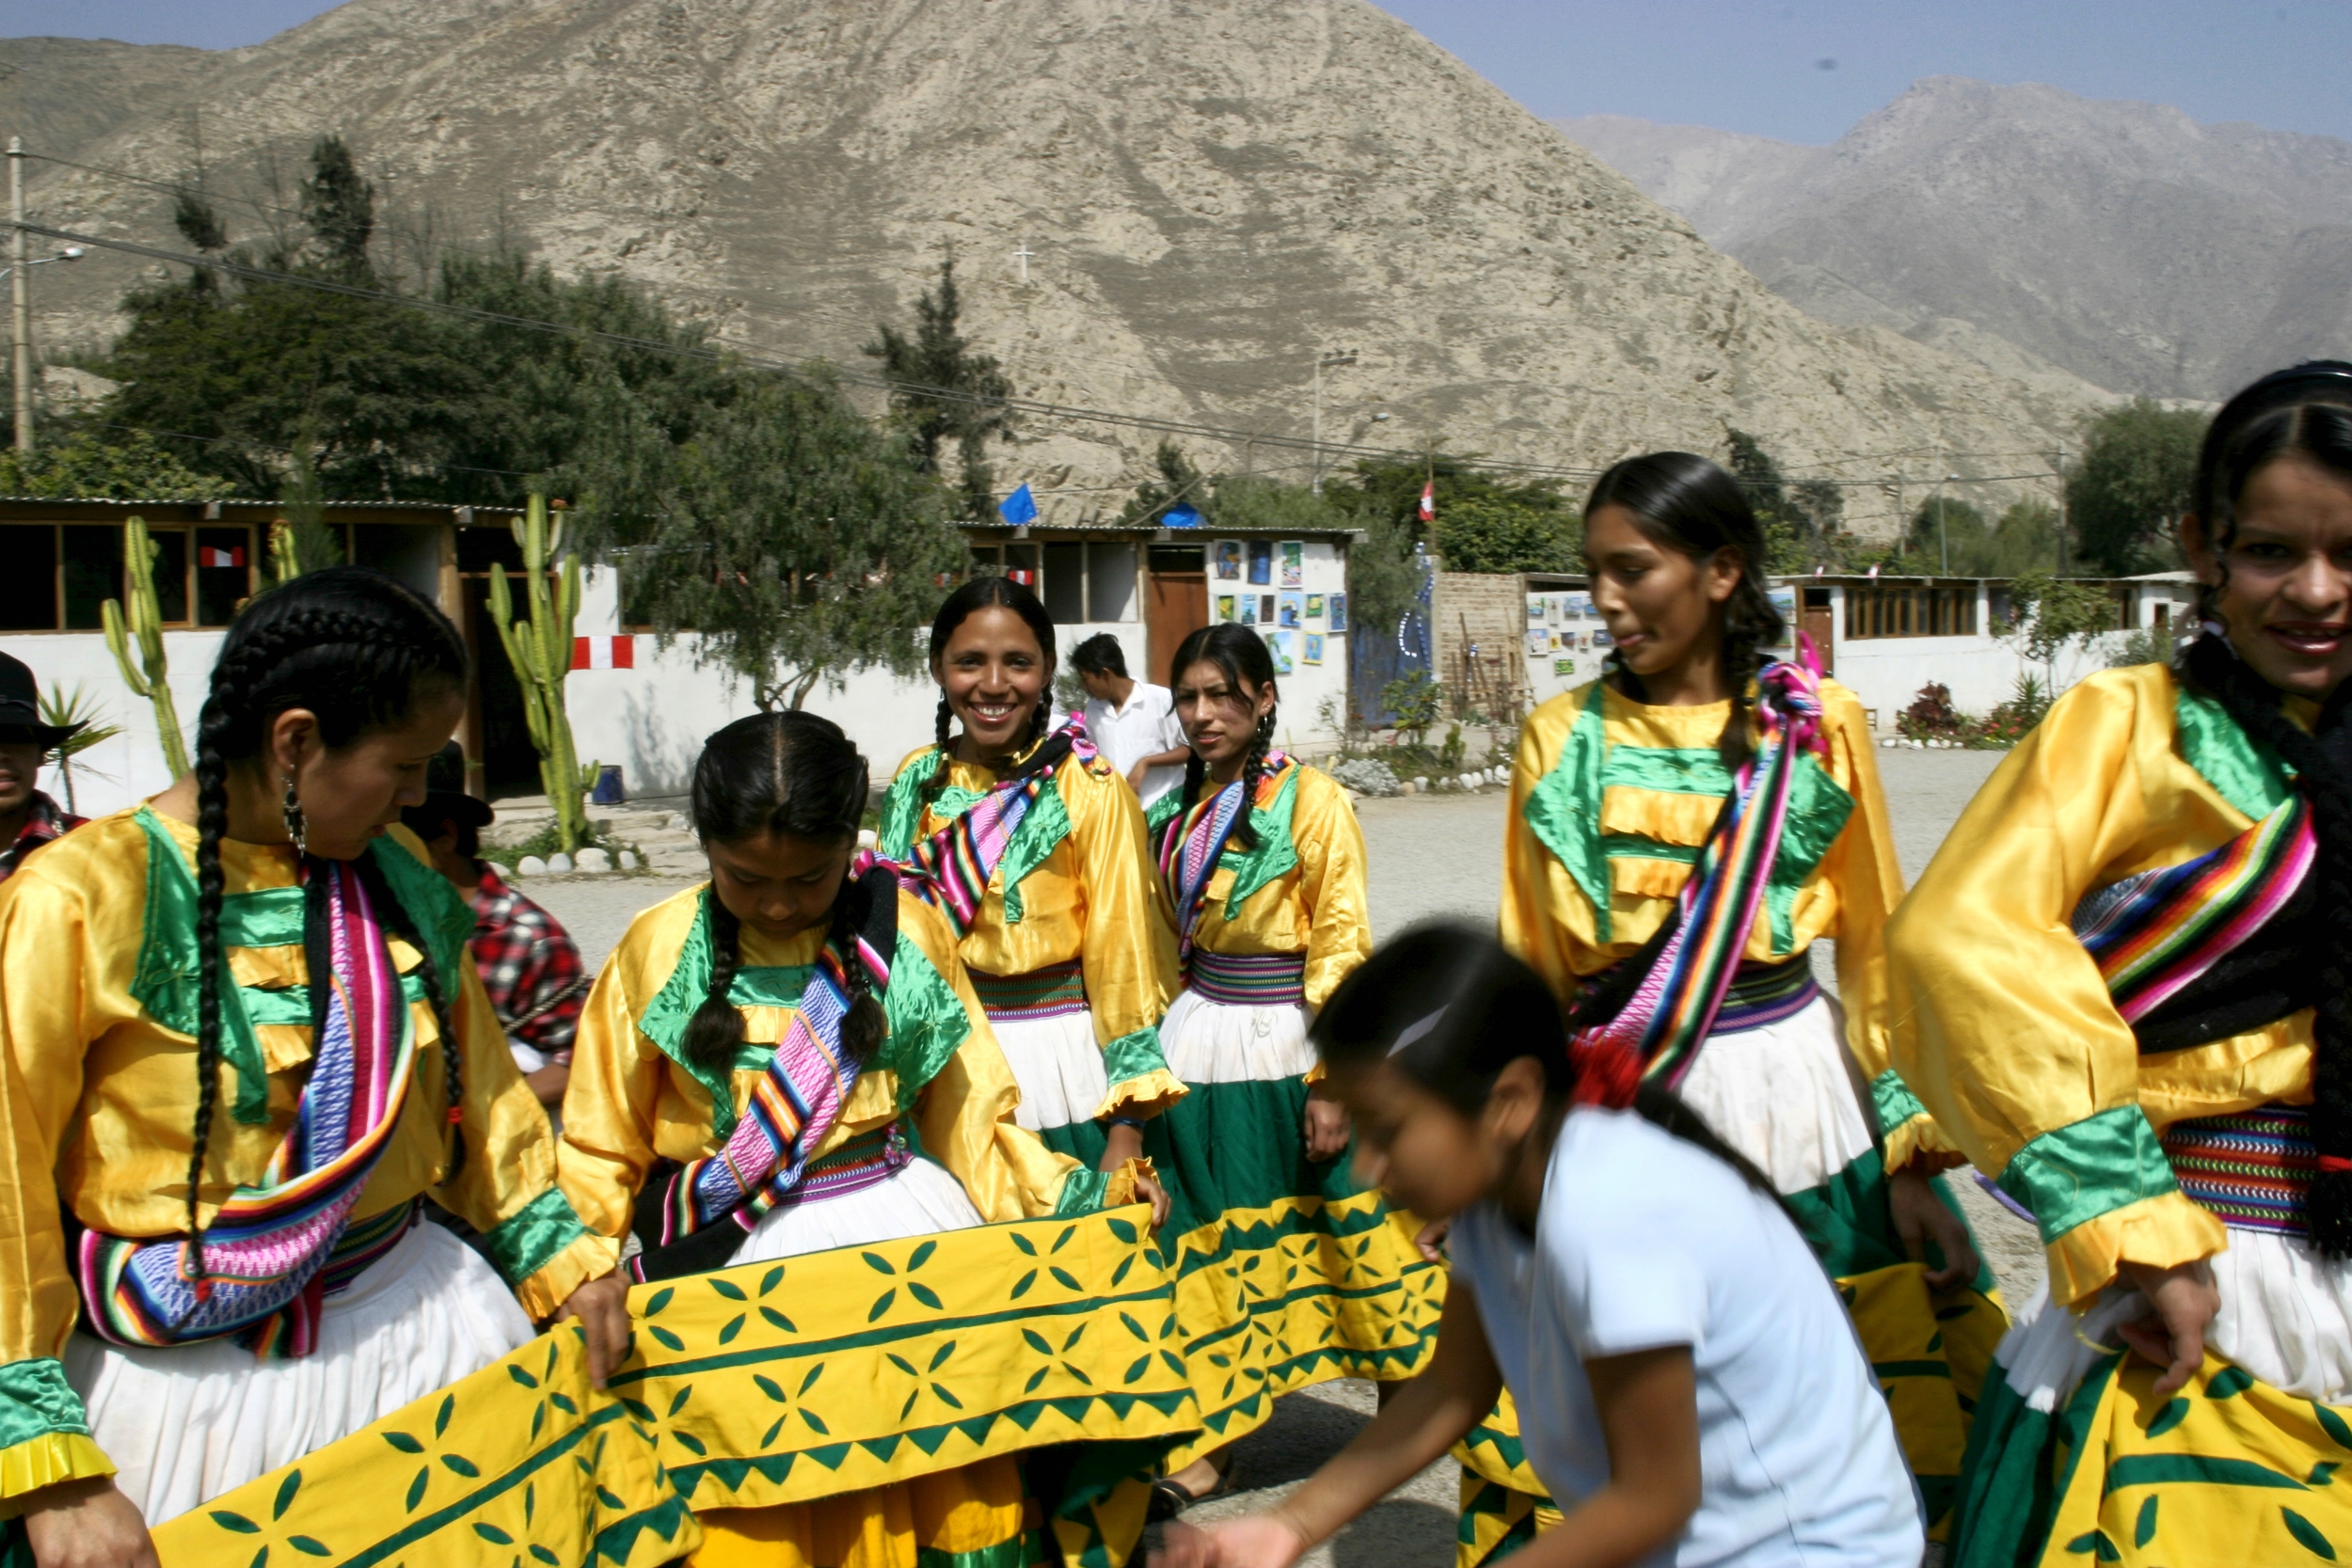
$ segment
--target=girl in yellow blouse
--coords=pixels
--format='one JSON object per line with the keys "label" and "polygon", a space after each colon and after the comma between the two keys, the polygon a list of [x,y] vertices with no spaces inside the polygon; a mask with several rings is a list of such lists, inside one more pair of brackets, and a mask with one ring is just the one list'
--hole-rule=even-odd
{"label": "girl in yellow blouse", "polygon": [[1172,988],[1173,948],[1136,794],[1093,748],[1075,717],[1058,730],[1050,722],[1056,632],[1034,593],[1007,578],[975,578],[948,596],[930,627],[930,668],[941,688],[936,742],[907,756],[891,784],[879,827],[879,851],[895,862],[919,859],[938,870],[967,968],[1022,1092],[1021,1124],[1089,1164],[1111,1170],[1143,1151],[1142,1127],[1185,1092],[1164,1062],[1157,1030]]}
{"label": "girl in yellow blouse", "polygon": [[2352,1549],[2352,1504],[2332,1476],[2352,1455],[2352,364],[2317,363],[2272,375],[2232,399],[2209,427],[2182,541],[2202,584],[2203,628],[2177,662],[2095,673],[2061,698],[1981,789],[1889,929],[1895,1063],[1973,1162],[2037,1219],[2048,1254],[2047,1297],[2008,1338],[1977,1419],[1955,1562],[2303,1562]]}
{"label": "girl in yellow blouse", "polygon": [[[1603,474],[1587,501],[1585,553],[1595,600],[1614,644],[1608,676],[1538,706],[1522,727],[1507,822],[1502,936],[1576,1008],[1579,1029],[1632,1038],[1642,1072],[1667,1084],[1783,1195],[1833,1276],[1842,1281],[1935,1521],[1947,1512],[1965,1436],[1951,1372],[1969,1377],[1964,1350],[1988,1354],[2000,1320],[1990,1301],[1931,1297],[1976,1279],[1980,1269],[1964,1225],[1930,1181],[1952,1157],[1887,1062],[1883,927],[1902,890],[1867,721],[1852,693],[1793,664],[1761,660],[1787,632],[1764,588],[1762,532],[1736,480],[1694,454],[1666,452],[1628,460]],[[1810,945],[1834,938],[1842,1009],[1816,987]]]}
{"label": "girl in yellow blouse", "polygon": [[[581,1022],[564,1109],[563,1185],[620,1275],[632,1283],[1025,1217],[1086,1213],[1115,1203],[1165,1200],[1140,1163],[1112,1175],[1050,1151],[1013,1117],[1019,1096],[941,916],[854,843],[867,791],[866,764],[834,723],[803,711],[739,720],[709,738],[694,770],[692,812],[713,877],[639,915],[599,974]],[[697,1564],[898,1568],[1006,1553],[1021,1538],[1023,1494],[1014,1460],[1006,1457],[807,1504],[707,1511]],[[821,1302],[794,1307],[803,1325]]]}
{"label": "girl in yellow blouse", "polygon": [[[1306,1020],[1372,952],[1364,841],[1352,806],[1335,781],[1272,748],[1279,694],[1267,644],[1252,629],[1225,624],[1186,637],[1172,660],[1169,685],[1191,751],[1184,787],[1162,797],[1147,816],[1171,905],[1185,985],[1160,1027],[1169,1067],[1190,1091],[1156,1126],[1152,1147],[1181,1196],[1177,1243],[1184,1328],[1203,1348],[1193,1357],[1204,1413],[1216,1440],[1228,1444],[1270,1415],[1274,1396],[1335,1375],[1399,1381],[1416,1372],[1436,1325],[1435,1292],[1411,1288],[1430,1268],[1378,1193],[1354,1182],[1343,1155],[1351,1132],[1343,1110],[1307,1082],[1316,1065]],[[1168,1477],[1155,1491],[1163,1513],[1191,1504],[1218,1482],[1215,1453]]]}
{"label": "girl in yellow blouse", "polygon": [[[152,800],[61,838],[0,891],[0,1504],[38,1564],[154,1562],[144,1523],[160,1522],[352,1432],[520,1346],[599,1264],[592,1243],[556,1185],[555,1150],[545,1115],[517,1075],[465,947],[472,916],[396,825],[462,713],[467,652],[447,618],[400,583],[360,567],[316,571],[254,600],[225,637],[199,726],[197,769]],[[591,1354],[599,1379],[625,1350],[626,1320],[591,1314]],[[482,1231],[482,1254],[417,1215],[426,1196]]]}

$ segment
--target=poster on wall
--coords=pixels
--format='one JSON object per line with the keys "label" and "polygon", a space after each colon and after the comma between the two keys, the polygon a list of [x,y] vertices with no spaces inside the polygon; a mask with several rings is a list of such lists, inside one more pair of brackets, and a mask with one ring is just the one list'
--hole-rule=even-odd
{"label": "poster on wall", "polygon": [[1265,634],[1270,650],[1275,673],[1278,676],[1293,673],[1294,669],[1294,634],[1278,630]]}
{"label": "poster on wall", "polygon": [[1303,587],[1304,564],[1304,543],[1300,541],[1281,541],[1277,546],[1279,553],[1281,573],[1280,587],[1294,589]]}
{"label": "poster on wall", "polygon": [[1783,630],[1781,639],[1771,646],[1782,650],[1793,649],[1797,623],[1796,592],[1794,588],[1774,588],[1768,591],[1768,599],[1782,619]]}
{"label": "poster on wall", "polygon": [[1311,666],[1320,666],[1324,659],[1324,635],[1319,633],[1310,632],[1304,635],[1302,663]]}
{"label": "poster on wall", "polygon": [[1591,596],[1587,592],[1565,595],[1565,612],[1567,617],[1573,619],[1590,619],[1594,617],[1594,608]]}
{"label": "poster on wall", "polygon": [[1269,593],[1259,595],[1259,606],[1258,624],[1269,626],[1276,625],[1278,618],[1278,596],[1274,594]]}
{"label": "poster on wall", "polygon": [[1212,547],[1216,577],[1220,580],[1238,581],[1241,576],[1243,562],[1243,546],[1239,540],[1225,539],[1215,541]]}
{"label": "poster on wall", "polygon": [[1537,622],[1546,618],[1546,597],[1540,594],[1529,594],[1526,598],[1527,619],[1531,622]]}
{"label": "poster on wall", "polygon": [[1327,597],[1329,629],[1334,635],[1348,630],[1347,610],[1347,594],[1343,593],[1331,593]]}
{"label": "poster on wall", "polygon": [[1269,585],[1272,580],[1272,543],[1264,540],[1252,540],[1248,543],[1248,581],[1254,585]]}
{"label": "poster on wall", "polygon": [[1279,624],[1281,627],[1294,629],[1303,627],[1304,595],[1295,593],[1283,593],[1279,599]]}
{"label": "poster on wall", "polygon": [[1306,618],[1311,621],[1324,619],[1326,615],[1325,595],[1320,594],[1308,594],[1305,600],[1305,610]]}
{"label": "poster on wall", "polygon": [[1231,623],[1236,620],[1236,596],[1229,594],[1217,595],[1216,599],[1216,618],[1218,623]]}
{"label": "poster on wall", "polygon": [[1565,677],[1574,675],[1576,669],[1576,660],[1570,657],[1561,657],[1553,659],[1553,672],[1556,676]]}
{"label": "poster on wall", "polygon": [[1534,628],[1526,632],[1527,652],[1530,657],[1539,659],[1550,652],[1550,634],[1543,628]]}

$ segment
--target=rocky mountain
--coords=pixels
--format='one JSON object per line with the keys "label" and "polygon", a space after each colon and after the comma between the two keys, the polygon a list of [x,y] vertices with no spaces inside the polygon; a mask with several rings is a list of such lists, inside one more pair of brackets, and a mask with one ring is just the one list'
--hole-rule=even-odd
{"label": "rocky mountain", "polygon": [[[1028,397],[1232,432],[1186,440],[1203,464],[1306,477],[1312,457],[1257,442],[1310,433],[1318,355],[1359,351],[1322,379],[1326,436],[1418,451],[1426,442],[1577,470],[1661,445],[1720,451],[1727,427],[1752,430],[1791,468],[1855,482],[1848,516],[1860,529],[1893,526],[1897,478],[1919,483],[1940,451],[1952,472],[2008,475],[2033,468],[2100,394],[2063,374],[2026,381],[1876,325],[1833,326],[1792,307],[1629,182],[1407,27],[1361,0],[356,0],[257,47],[209,55],[176,92],[150,92],[73,157],[111,174],[40,165],[35,205],[56,226],[176,248],[166,192],[123,179],[183,180],[201,127],[209,187],[242,237],[286,219],[285,172],[321,132],[342,133],[377,180],[393,231],[520,238],[561,269],[617,269],[710,322],[730,343],[852,365],[877,317],[903,317],[946,245],[960,257],[970,324]],[[1034,482],[1049,521],[1079,521],[1145,472],[1158,432],[1077,417],[1029,417],[999,473]],[[44,343],[101,343],[135,261],[101,256],[42,273],[39,297]]]}
{"label": "rocky mountain", "polygon": [[1808,312],[1833,323],[1880,325],[2023,374],[2040,360],[2117,392],[2215,400],[2261,372],[2301,357],[2352,352],[2352,143],[2238,124],[2202,125],[2162,104],[2086,100],[2046,86],[2000,87],[1959,78],[1927,78],[1826,149],[1606,116],[1553,122]]}

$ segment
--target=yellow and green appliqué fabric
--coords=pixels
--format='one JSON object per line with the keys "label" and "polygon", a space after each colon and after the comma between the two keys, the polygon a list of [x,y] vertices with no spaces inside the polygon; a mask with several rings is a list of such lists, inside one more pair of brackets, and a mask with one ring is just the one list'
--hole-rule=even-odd
{"label": "yellow and green appliqu\u00e9 fabric", "polygon": [[[1050,1527],[1068,1563],[1119,1568],[1141,1535],[1148,1477],[1170,1445],[1200,1425],[1175,1320],[1172,1279],[1139,1207],[1073,1219],[1012,1222],[735,1268],[632,1291],[635,1349],[606,1392],[589,1386],[580,1335],[567,1326],[379,1422],[154,1529],[166,1568],[322,1563],[452,1568],[575,1567],[669,1563],[703,1544],[694,1511],[806,1503],[1051,1446],[1076,1445]],[[1016,1541],[939,1560],[934,1568],[1014,1568],[1038,1560],[1043,1542]]]}

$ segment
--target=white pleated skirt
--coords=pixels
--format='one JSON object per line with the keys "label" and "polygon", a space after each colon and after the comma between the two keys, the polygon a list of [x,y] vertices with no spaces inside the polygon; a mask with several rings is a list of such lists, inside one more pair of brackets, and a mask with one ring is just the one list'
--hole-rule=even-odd
{"label": "white pleated skirt", "polygon": [[1299,1005],[1238,1005],[1208,1000],[1188,989],[1180,994],[1165,1016],[1160,1030],[1161,1044],[1170,1073],[1186,1084],[1260,1082],[1298,1077],[1313,1067],[1316,1055],[1306,1039],[1306,1013]]}
{"label": "white pleated skirt", "polygon": [[1704,1043],[1677,1093],[1724,1140],[1765,1173],[1779,1193],[1799,1193],[1820,1185],[1873,1148],[1874,1142],[1844,1042],[1842,1014],[1829,997],[1819,996],[1790,1018],[1755,1029],[1712,1036]]}
{"label": "white pleated skirt", "polygon": [[856,1190],[786,1205],[771,1210],[731,1258],[731,1264],[749,1264],[853,1245],[869,1244],[978,1226],[986,1223],[958,1180],[942,1166],[918,1155],[883,1180]]}
{"label": "white pleated skirt", "polygon": [[1015,1119],[1025,1130],[1039,1132],[1093,1120],[1108,1094],[1108,1082],[1090,1011],[1082,1009],[1032,1019],[992,1018],[993,1029],[1022,1094]]}
{"label": "white pleated skirt", "polygon": [[228,1338],[171,1348],[124,1348],[76,1333],[64,1356],[69,1381],[86,1403],[93,1438],[119,1468],[117,1484],[153,1526],[349,1434],[491,1362],[532,1339],[534,1329],[496,1271],[466,1243],[437,1224],[419,1223],[389,1252],[324,1305],[316,1351],[304,1357],[264,1361]]}

